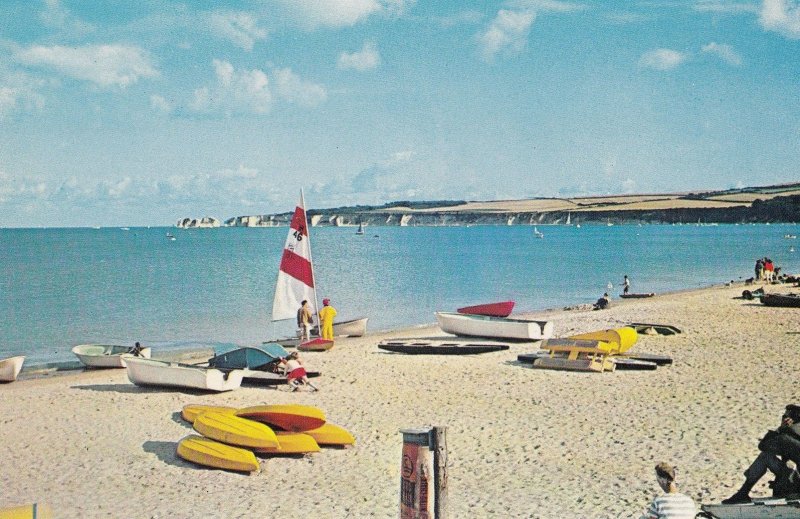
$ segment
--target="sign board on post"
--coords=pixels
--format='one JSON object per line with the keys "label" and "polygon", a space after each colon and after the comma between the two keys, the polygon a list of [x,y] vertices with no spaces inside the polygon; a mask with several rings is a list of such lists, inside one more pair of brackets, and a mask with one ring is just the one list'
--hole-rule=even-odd
{"label": "sign board on post", "polygon": [[[440,456],[444,448],[444,428],[434,428],[432,429],[411,429],[401,430],[403,441],[401,468],[400,519],[446,519],[443,506],[446,501],[446,473],[445,468],[446,456]],[[437,441],[441,442],[440,449],[435,445]]]}

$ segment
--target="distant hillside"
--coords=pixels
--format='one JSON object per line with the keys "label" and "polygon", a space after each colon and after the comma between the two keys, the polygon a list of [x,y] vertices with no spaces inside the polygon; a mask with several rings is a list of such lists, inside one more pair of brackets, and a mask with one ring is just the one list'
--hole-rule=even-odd
{"label": "distant hillside", "polygon": [[[564,198],[542,198],[494,201],[400,201],[387,203],[380,206],[356,206],[307,210],[313,225],[352,226],[361,223],[365,225],[505,225],[564,224],[569,217],[570,223],[685,223],[800,222],[800,182],[782,185],[754,187],[717,191],[678,193],[622,195]],[[266,226],[287,225],[292,213],[279,214],[235,217],[226,221],[226,225],[243,226]]]}

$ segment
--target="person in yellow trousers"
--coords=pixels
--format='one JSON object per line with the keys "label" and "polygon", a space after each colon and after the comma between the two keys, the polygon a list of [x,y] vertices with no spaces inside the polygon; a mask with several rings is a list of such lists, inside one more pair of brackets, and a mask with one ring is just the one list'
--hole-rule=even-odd
{"label": "person in yellow trousers", "polygon": [[337,314],[336,310],[330,305],[330,299],[326,298],[323,301],[323,308],[319,311],[319,316],[321,327],[321,337],[324,339],[333,340],[334,335],[333,332],[333,323],[334,319]]}

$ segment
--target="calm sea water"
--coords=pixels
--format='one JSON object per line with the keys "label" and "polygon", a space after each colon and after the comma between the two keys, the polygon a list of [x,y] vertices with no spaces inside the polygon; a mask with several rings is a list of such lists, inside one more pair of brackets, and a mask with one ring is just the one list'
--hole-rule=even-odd
{"label": "calm sea water", "polygon": [[[799,234],[797,225],[641,226],[586,226],[539,226],[545,237],[537,240],[530,226],[427,227],[372,227],[361,237],[351,228],[313,228],[312,243],[319,298],[330,297],[342,319],[369,315],[371,331],[434,322],[433,311],[498,300],[516,300],[516,312],[593,302],[613,282],[612,295],[617,296],[625,273],[632,279],[632,292],[665,292],[751,277],[755,258],[768,255],[787,273],[797,273],[800,254],[788,250],[797,240],[784,239],[785,234]],[[69,349],[79,343],[143,343],[167,348],[227,344],[251,345],[292,332],[292,322],[270,322],[273,289],[287,228],[182,230],[165,228],[97,229],[0,229],[0,259],[5,270],[0,283],[0,358],[15,354],[28,354],[27,364],[75,360]],[[166,238],[167,231],[177,236],[174,242]]]}

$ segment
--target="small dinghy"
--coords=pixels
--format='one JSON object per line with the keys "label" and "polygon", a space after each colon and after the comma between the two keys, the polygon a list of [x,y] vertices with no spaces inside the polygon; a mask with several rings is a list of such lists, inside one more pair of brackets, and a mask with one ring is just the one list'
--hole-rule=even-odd
{"label": "small dinghy", "polygon": [[334,345],[334,341],[320,338],[316,338],[311,340],[300,343],[297,347],[298,350],[303,351],[314,351],[318,352],[330,350]]}
{"label": "small dinghy", "polygon": [[750,503],[726,505],[720,504],[705,504],[700,506],[706,517],[713,519],[736,519],[751,518],[774,519],[800,519],[800,500],[794,499],[781,499],[777,498],[771,499],[755,499]]}
{"label": "small dinghy", "polygon": [[628,326],[632,327],[639,333],[646,335],[673,335],[683,333],[680,329],[674,326],[665,324],[641,323],[630,323]]}
{"label": "small dinghy", "polygon": [[619,297],[624,298],[647,298],[654,297],[656,293],[631,293],[623,294],[625,293],[619,295]]}
{"label": "small dinghy", "polygon": [[778,307],[800,307],[800,295],[796,294],[763,294],[761,297],[761,301],[765,306]]}
{"label": "small dinghy", "polygon": [[477,354],[507,350],[509,349],[509,345],[505,344],[491,343],[480,343],[462,342],[442,340],[424,340],[410,339],[408,340],[386,340],[378,344],[378,348],[387,351],[415,355],[458,355]]}
{"label": "small dinghy", "polygon": [[129,358],[127,362],[127,376],[132,383],[138,386],[160,386],[195,389],[220,392],[233,390],[240,387],[244,374],[244,370],[233,370],[228,372],[217,369],[178,363],[139,358]]}
{"label": "small dinghy", "polygon": [[140,349],[137,356],[135,353],[135,347],[131,347],[119,345],[83,344],[73,347],[71,350],[85,366],[95,368],[126,368],[126,359],[134,357],[151,358],[151,348],[147,347]]}
{"label": "small dinghy", "polygon": [[512,313],[515,302],[513,301],[507,301],[501,302],[483,304],[458,308],[456,312],[463,314],[482,315],[496,317],[507,317]]}
{"label": "small dinghy", "polygon": [[247,347],[239,348],[216,354],[216,355],[208,360],[208,366],[212,368],[232,370],[233,369],[244,369],[256,371],[273,371],[276,363],[282,358],[286,358],[289,354],[280,344],[268,343],[258,347]]}
{"label": "small dinghy", "polygon": [[541,321],[525,319],[517,319],[445,312],[435,312],[439,326],[444,332],[459,336],[523,340],[521,341],[546,339],[552,336],[553,330],[553,323],[548,321]]}
{"label": "small dinghy", "polygon": [[22,368],[26,356],[16,356],[1,360],[0,361],[0,382],[12,382],[16,380]]}

